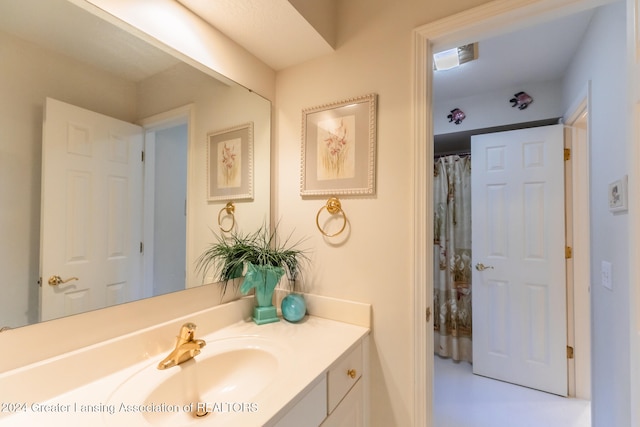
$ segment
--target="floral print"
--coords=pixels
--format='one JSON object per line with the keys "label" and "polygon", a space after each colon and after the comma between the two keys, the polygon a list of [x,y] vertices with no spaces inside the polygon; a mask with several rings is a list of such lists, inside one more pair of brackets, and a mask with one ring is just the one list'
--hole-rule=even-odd
{"label": "floral print", "polygon": [[217,184],[219,188],[232,188],[241,186],[241,165],[242,161],[241,144],[241,140],[238,138],[219,142],[217,150],[219,166],[217,169]]}
{"label": "floral print", "polygon": [[351,178],[355,176],[355,131],[355,116],[344,116],[344,117],[323,121],[318,124],[318,179],[340,179]]}
{"label": "floral print", "polygon": [[434,329],[435,351],[441,356],[470,362],[472,358],[471,340],[472,332],[472,308],[471,303],[472,293],[471,278],[472,274],[471,233],[470,157],[447,156],[436,161],[434,173]]}

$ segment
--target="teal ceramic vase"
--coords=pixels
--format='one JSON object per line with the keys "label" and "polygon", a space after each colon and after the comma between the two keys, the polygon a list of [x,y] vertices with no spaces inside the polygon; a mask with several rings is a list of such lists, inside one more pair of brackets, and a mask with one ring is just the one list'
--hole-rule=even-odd
{"label": "teal ceramic vase", "polygon": [[254,308],[254,314],[253,319],[255,323],[260,324],[270,323],[279,321],[276,308],[272,305],[272,299],[275,287],[284,273],[284,269],[280,267],[276,267],[269,265],[255,265],[249,262],[247,265],[247,272],[240,289],[243,294],[247,294],[251,289],[255,289],[255,295],[257,302],[257,307]]}
{"label": "teal ceramic vase", "polygon": [[282,314],[285,319],[290,322],[296,323],[303,319],[306,313],[306,304],[303,295],[296,293],[292,293],[283,298],[281,305]]}

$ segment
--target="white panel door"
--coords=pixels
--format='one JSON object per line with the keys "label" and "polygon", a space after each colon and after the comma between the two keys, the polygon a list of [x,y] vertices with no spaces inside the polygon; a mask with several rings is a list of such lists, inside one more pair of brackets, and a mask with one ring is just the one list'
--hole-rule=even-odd
{"label": "white panel door", "polygon": [[[142,231],[142,182],[143,170],[141,158],[143,139],[142,129],[138,126],[48,98],[45,107],[43,139],[41,231],[41,271],[42,279],[40,296],[41,320],[47,320],[137,299],[142,269],[140,246]],[[51,286],[48,280],[55,276],[67,282]]]}
{"label": "white panel door", "polygon": [[472,302],[473,310],[473,371],[477,374],[560,395],[567,396],[565,239],[563,126],[550,126],[472,136],[472,252],[474,261]]}

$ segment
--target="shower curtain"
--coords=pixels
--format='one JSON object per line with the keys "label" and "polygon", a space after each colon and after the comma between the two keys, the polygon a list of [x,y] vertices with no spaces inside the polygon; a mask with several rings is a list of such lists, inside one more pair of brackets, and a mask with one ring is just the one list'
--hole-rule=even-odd
{"label": "shower curtain", "polygon": [[436,159],[434,174],[434,327],[434,347],[436,354],[458,361],[472,361],[471,274],[471,160],[469,156],[462,157],[455,155]]}

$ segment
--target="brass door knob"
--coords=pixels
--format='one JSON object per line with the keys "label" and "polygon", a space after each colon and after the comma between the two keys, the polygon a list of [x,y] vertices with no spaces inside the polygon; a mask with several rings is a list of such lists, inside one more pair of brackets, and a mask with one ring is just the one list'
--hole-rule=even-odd
{"label": "brass door knob", "polygon": [[48,280],[48,284],[52,286],[56,286],[62,284],[75,280],[80,280],[76,277],[72,277],[65,280],[63,280],[60,276],[54,275],[55,276],[51,276]]}
{"label": "brass door knob", "polygon": [[485,265],[481,263],[477,263],[475,267],[477,271],[483,271],[489,269],[494,269],[494,267],[492,266],[485,266]]}
{"label": "brass door knob", "polygon": [[355,379],[357,375],[357,373],[355,369],[349,369],[347,372],[347,374],[350,378]]}

